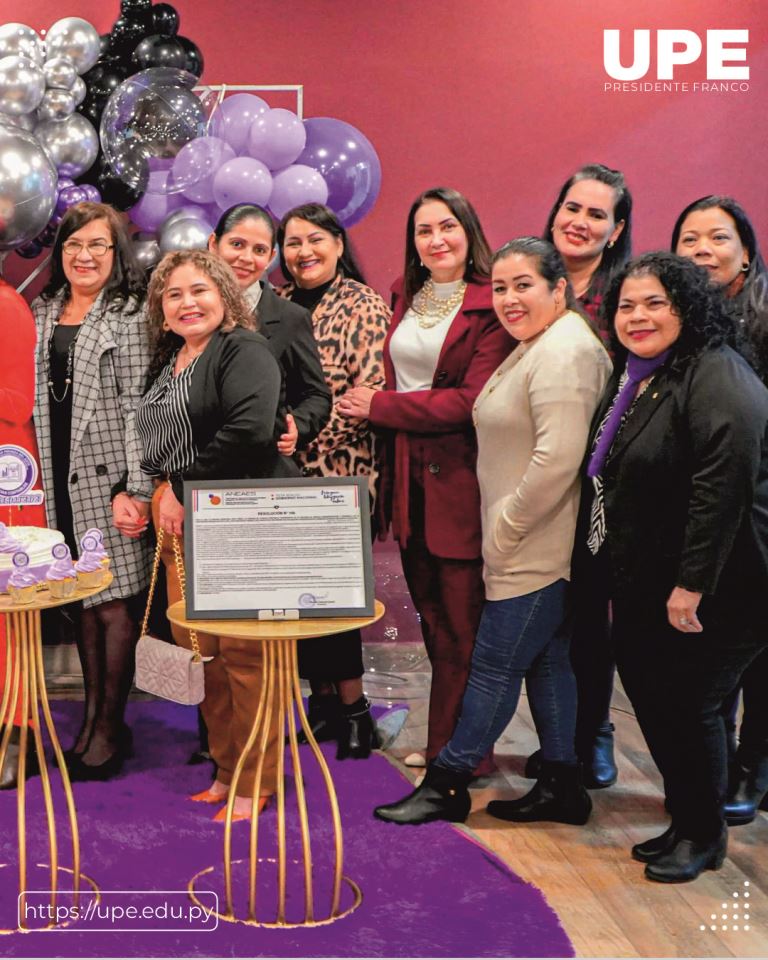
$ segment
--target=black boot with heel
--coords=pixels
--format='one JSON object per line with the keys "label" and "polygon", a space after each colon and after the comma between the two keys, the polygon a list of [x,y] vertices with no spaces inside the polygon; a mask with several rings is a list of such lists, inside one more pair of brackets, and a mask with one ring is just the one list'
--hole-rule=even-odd
{"label": "black boot with heel", "polygon": [[724,811],[727,824],[733,826],[749,824],[754,820],[759,809],[768,810],[768,757],[760,757],[744,762],[737,758],[731,772],[729,792]]}
{"label": "black boot with heel", "polygon": [[341,760],[348,758],[364,759],[370,756],[371,751],[378,748],[380,744],[375,722],[370,713],[370,702],[363,696],[351,704],[342,704],[336,759]]}
{"label": "black boot with heel", "polygon": [[[340,732],[342,721],[342,707],[340,699],[334,692],[330,694],[310,694],[308,699],[307,720],[316,742],[325,742],[337,740]],[[299,730],[297,739],[300,744],[308,743],[305,731]]]}
{"label": "black boot with heel", "polygon": [[514,822],[532,822],[545,821],[581,825],[586,823],[592,811],[592,801],[584,787],[580,765],[542,760],[539,779],[531,791],[519,799],[508,801],[493,801],[487,805],[487,813],[499,819]]}
{"label": "black boot with heel", "polygon": [[714,840],[704,842],[681,838],[668,850],[647,863],[645,870],[646,878],[657,882],[668,883],[678,883],[689,882],[695,879],[705,870],[716,870],[721,867],[727,853],[727,828],[724,827],[719,837]]}
{"label": "black boot with heel", "polygon": [[393,823],[415,825],[435,821],[464,822],[469,814],[471,807],[471,800],[468,787],[472,774],[455,772],[432,763],[428,767],[422,783],[417,789],[398,802],[377,807],[373,814],[379,819]]}

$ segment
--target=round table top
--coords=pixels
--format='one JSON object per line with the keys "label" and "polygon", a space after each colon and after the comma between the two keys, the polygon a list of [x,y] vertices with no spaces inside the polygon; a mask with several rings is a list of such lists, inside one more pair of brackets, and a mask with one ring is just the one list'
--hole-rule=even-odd
{"label": "round table top", "polygon": [[30,603],[20,604],[13,601],[9,594],[0,594],[0,613],[20,613],[26,611],[47,609],[66,605],[94,595],[99,593],[111,584],[113,578],[111,573],[107,572],[102,583],[97,587],[85,589],[76,586],[74,594],[64,599],[59,599],[51,597],[48,587],[45,583],[39,587],[34,600]]}
{"label": "round table top", "polygon": [[291,620],[258,620],[252,619],[198,620],[187,620],[186,615],[186,605],[184,600],[180,600],[170,606],[167,611],[168,620],[179,626],[217,635],[246,639],[258,639],[262,640],[295,638],[300,640],[336,634],[355,629],[360,629],[376,622],[384,615],[385,607],[379,600],[375,600],[375,613],[369,617],[306,618]]}

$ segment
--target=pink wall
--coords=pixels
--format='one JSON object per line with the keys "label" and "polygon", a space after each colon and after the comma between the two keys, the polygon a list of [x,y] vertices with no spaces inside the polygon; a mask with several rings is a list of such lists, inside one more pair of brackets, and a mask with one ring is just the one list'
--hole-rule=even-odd
{"label": "pink wall", "polygon": [[[377,149],[383,166],[383,188],[373,212],[351,232],[372,284],[384,291],[401,270],[404,220],[412,197],[428,186],[444,184],[459,188],[474,201],[494,246],[520,233],[539,233],[559,184],[580,164],[597,160],[625,170],[636,201],[635,250],[666,245],[676,213],[689,201],[710,191],[732,193],[744,204],[768,247],[766,153],[768,137],[768,5],[760,0],[634,0],[631,4],[609,0],[341,0],[260,0],[172,0],[181,15],[181,32],[199,44],[207,61],[203,80],[212,83],[302,83],[305,87],[305,115],[341,117],[362,129]],[[602,30],[607,28],[691,29],[703,35],[707,29],[749,28],[750,91],[741,93],[608,93],[603,90]],[[0,0],[0,23],[17,18],[40,30],[65,14],[83,16],[104,33],[118,14],[118,0]],[[675,79],[704,80],[704,62],[681,69]],[[9,279],[25,269],[17,256],[8,258]]]}

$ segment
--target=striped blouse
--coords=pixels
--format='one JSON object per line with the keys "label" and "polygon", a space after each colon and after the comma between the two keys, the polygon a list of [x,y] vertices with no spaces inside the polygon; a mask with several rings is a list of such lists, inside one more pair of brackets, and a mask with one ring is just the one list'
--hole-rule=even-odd
{"label": "striped blouse", "polygon": [[191,378],[199,357],[175,377],[174,370],[177,355],[175,354],[143,397],[136,411],[136,425],[143,446],[142,473],[150,477],[166,476],[185,472],[196,459],[197,451],[193,438],[189,410],[189,390]]}

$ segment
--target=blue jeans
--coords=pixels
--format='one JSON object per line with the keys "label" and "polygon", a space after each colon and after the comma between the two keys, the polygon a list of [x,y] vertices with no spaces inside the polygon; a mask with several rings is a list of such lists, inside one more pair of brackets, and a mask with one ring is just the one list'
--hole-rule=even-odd
{"label": "blue jeans", "polygon": [[576,686],[569,655],[570,627],[566,613],[568,583],[562,579],[542,589],[523,596],[499,601],[486,601],[479,628],[468,681],[457,726],[449,742],[440,752],[435,761],[439,766],[466,773],[472,772],[493,746],[515,713],[524,677],[532,713],[541,746],[542,760],[575,764]]}

